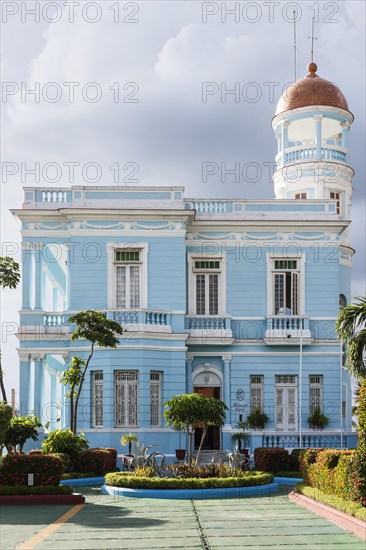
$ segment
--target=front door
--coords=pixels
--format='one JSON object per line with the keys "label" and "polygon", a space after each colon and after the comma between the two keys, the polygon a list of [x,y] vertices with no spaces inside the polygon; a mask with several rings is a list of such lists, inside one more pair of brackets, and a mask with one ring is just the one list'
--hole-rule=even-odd
{"label": "front door", "polygon": [[285,432],[296,431],[297,427],[297,385],[276,385],[276,429]]}
{"label": "front door", "polygon": [[[215,426],[210,426],[206,434],[203,444],[202,449],[205,450],[220,450],[220,428]],[[220,400],[220,387],[194,387],[194,393],[199,393],[208,397],[212,397]],[[202,428],[197,428],[195,435],[195,450],[197,450],[199,446],[201,440],[202,434]]]}

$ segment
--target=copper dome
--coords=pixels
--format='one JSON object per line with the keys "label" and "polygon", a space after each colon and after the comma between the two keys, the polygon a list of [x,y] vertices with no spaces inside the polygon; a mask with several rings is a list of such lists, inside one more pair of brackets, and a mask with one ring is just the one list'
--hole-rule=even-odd
{"label": "copper dome", "polygon": [[348,110],[348,104],[343,94],[337,86],[337,85],[329,81],[319,77],[316,73],[317,67],[316,63],[310,63],[307,68],[309,74],[304,78],[291,85],[282,95],[278,102],[276,110],[276,115],[281,113],[287,111],[303,107],[319,105],[329,106]]}

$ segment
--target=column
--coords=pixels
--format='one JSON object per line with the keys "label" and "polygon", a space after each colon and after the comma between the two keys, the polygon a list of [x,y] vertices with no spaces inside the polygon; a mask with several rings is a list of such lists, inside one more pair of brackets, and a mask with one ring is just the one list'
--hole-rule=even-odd
{"label": "column", "polygon": [[56,284],[54,282],[52,285],[52,312],[56,312],[59,311],[58,304],[58,288]]}
{"label": "column", "polygon": [[348,150],[348,136],[349,124],[347,123],[341,123],[341,129],[342,127],[341,136],[341,147]]}
{"label": "column", "polygon": [[42,293],[41,291],[42,308],[45,312],[48,310],[46,302],[47,300],[47,276],[48,266],[43,263],[42,264],[42,281],[41,285]]}
{"label": "column", "polygon": [[71,390],[69,387],[65,387],[65,385],[59,381],[64,371],[67,370],[69,361],[69,354],[63,354],[62,357],[64,361],[64,370],[59,373],[58,383],[60,384],[60,418],[61,416],[60,424],[60,428],[66,428],[70,427],[69,400],[66,396],[66,393]]}
{"label": "column", "polygon": [[323,116],[324,115],[316,115],[314,116],[315,124],[316,144],[316,158],[317,160],[321,160],[321,144],[322,140],[321,123]]}
{"label": "column", "polygon": [[29,397],[30,377],[31,371],[30,367],[31,365],[30,360],[30,356],[26,356],[20,355],[19,383],[19,402],[18,406],[20,415],[23,416],[27,414],[29,410]]}
{"label": "column", "polygon": [[58,415],[57,404],[57,384],[56,371],[49,370],[50,378],[50,407],[49,405],[50,417],[49,419],[50,423],[50,430],[57,428],[57,419]]}
{"label": "column", "polygon": [[66,250],[67,254],[66,267],[67,267],[66,272],[66,310],[70,310],[71,308],[71,267],[73,259],[72,255],[73,253],[71,245],[71,243],[65,243]]}
{"label": "column", "polygon": [[283,121],[281,124],[281,136],[282,146],[283,162],[281,163],[285,164],[285,151],[288,147],[288,128],[290,124],[288,121]]}
{"label": "column", "polygon": [[230,426],[231,422],[231,394],[230,373],[230,369],[232,358],[232,356],[224,355],[222,359],[224,366],[224,381],[223,396],[223,400],[229,410],[227,411],[225,424]]}
{"label": "column", "polygon": [[22,243],[22,274],[21,278],[22,292],[22,309],[24,310],[31,309],[31,304],[30,300],[31,296],[32,278],[32,259],[34,255],[32,248],[32,243]]}
{"label": "column", "polygon": [[35,359],[34,387],[34,414],[39,417],[43,426],[47,419],[44,416],[45,394],[45,381],[44,364],[44,360],[43,356],[36,356]]}
{"label": "column", "polygon": [[187,354],[186,363],[186,391],[188,394],[193,393],[193,387],[192,372],[192,368],[193,356]]}
{"label": "column", "polygon": [[34,359],[30,354],[29,359],[29,368],[28,372],[27,389],[27,401],[28,407],[26,413],[27,414],[31,414],[34,410]]}
{"label": "column", "polygon": [[35,266],[35,305],[34,310],[42,310],[42,252],[42,243],[36,243]]}

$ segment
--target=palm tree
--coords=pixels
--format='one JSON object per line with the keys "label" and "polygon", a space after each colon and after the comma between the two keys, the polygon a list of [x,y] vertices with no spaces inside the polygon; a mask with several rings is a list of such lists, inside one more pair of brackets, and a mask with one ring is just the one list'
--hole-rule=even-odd
{"label": "palm tree", "polygon": [[122,446],[128,445],[128,455],[131,456],[132,450],[132,443],[138,441],[138,437],[137,435],[132,433],[128,433],[128,434],[123,435],[120,441],[121,441]]}
{"label": "palm tree", "polygon": [[346,358],[347,356],[345,367],[357,378],[366,378],[366,298],[355,298],[359,303],[354,303],[345,307],[340,310],[336,324],[336,328],[339,338],[345,344]]}

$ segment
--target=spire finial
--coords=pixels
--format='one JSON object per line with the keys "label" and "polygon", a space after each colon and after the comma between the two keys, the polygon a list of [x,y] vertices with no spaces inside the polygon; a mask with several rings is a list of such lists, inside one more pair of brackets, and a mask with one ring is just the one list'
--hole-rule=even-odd
{"label": "spire finial", "polygon": [[312,20],[312,32],[311,36],[308,36],[308,39],[311,39],[311,64],[315,63],[314,62],[314,40],[317,40],[317,37],[315,37],[314,33],[315,17],[313,17]]}

